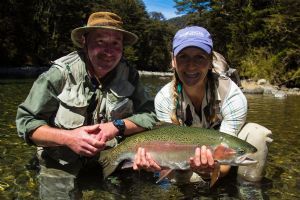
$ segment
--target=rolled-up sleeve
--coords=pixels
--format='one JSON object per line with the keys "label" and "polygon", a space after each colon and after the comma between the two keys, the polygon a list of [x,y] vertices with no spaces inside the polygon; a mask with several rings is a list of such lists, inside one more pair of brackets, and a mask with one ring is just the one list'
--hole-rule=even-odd
{"label": "rolled-up sleeve", "polygon": [[33,85],[25,101],[18,106],[16,118],[16,123],[18,135],[23,138],[27,143],[32,144],[29,138],[29,134],[31,133],[39,127],[43,125],[50,124],[51,119],[55,114],[57,110],[58,106],[58,101],[57,96],[62,87],[64,82],[64,78],[60,70],[56,68],[52,67],[46,72],[40,75]]}

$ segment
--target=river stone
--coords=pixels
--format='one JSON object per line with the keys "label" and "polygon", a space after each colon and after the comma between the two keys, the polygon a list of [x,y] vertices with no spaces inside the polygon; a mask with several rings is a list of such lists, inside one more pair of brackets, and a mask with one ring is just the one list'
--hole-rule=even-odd
{"label": "river stone", "polygon": [[279,92],[275,93],[274,97],[279,99],[283,99],[287,97],[287,96],[286,92],[282,91],[277,91]]}
{"label": "river stone", "polygon": [[267,84],[267,80],[265,79],[261,79],[257,81],[258,86],[259,85],[263,85]]}
{"label": "river stone", "polygon": [[263,94],[264,93],[264,89],[260,87],[255,87],[257,88],[250,88],[252,89],[244,88],[243,91],[244,93],[251,94]]}

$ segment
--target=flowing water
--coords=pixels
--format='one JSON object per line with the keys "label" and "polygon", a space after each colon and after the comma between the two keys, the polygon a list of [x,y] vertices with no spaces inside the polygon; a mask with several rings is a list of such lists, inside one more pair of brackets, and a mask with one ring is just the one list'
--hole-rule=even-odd
{"label": "flowing water", "polygon": [[[300,96],[289,96],[285,99],[276,99],[272,96],[256,95],[246,95],[249,103],[249,108],[248,121],[258,123],[269,129],[273,132],[272,138],[274,139],[269,149],[269,154],[265,177],[260,184],[254,185],[240,185],[236,180],[234,171],[226,177],[219,180],[215,187],[210,189],[205,185],[198,184],[182,185],[176,185],[167,183],[155,184],[156,178],[151,174],[143,172],[133,172],[129,170],[124,170],[117,173],[104,182],[100,175],[88,174],[80,179],[80,183],[82,183],[83,199],[300,199],[300,142],[299,138],[300,134]],[[25,99],[31,87],[33,80],[0,80],[0,191],[0,199],[38,199],[38,194],[37,171],[35,170],[32,158],[35,152],[35,148],[26,144],[17,136],[15,122],[15,118],[17,106]],[[143,77],[142,80],[153,96],[170,79],[166,78],[150,77],[147,78]]]}

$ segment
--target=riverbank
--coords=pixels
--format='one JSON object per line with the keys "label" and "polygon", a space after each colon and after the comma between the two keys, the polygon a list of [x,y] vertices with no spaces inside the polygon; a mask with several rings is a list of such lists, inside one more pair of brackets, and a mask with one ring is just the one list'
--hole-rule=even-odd
{"label": "riverbank", "polygon": [[[261,79],[257,81],[255,81],[248,79],[250,80],[241,80],[242,87],[242,91],[247,94],[254,94],[273,95],[277,98],[284,98],[290,95],[295,95],[300,96],[300,89],[298,88],[292,88],[280,87],[272,85],[266,80],[265,79]],[[39,75],[45,71],[49,69],[49,67],[38,67],[24,66],[26,67],[8,68],[0,68],[0,78],[35,78]],[[157,76],[170,78],[173,76],[173,72],[159,72],[143,71],[139,71],[140,76]]]}
{"label": "riverbank", "polygon": [[300,89],[298,88],[287,88],[283,86],[281,87],[275,86],[270,84],[267,80],[263,79],[261,79],[257,81],[249,80],[243,80],[241,81],[242,87],[243,92],[247,94],[257,94],[270,95],[274,95],[275,98],[285,98],[290,95],[295,95],[300,96]]}
{"label": "riverbank", "polygon": [[29,66],[25,66],[23,67],[1,67],[0,70],[0,78],[35,78],[39,76],[42,73],[48,70],[50,68],[45,66],[43,67],[37,67]]}
{"label": "riverbank", "polygon": [[[248,80],[241,80],[242,87],[242,91],[247,94],[257,94],[270,95],[274,95],[275,98],[284,98],[290,95],[299,95],[300,97],[300,89],[298,88],[292,88],[280,87],[272,85],[266,80],[265,79],[261,79],[257,81],[254,81],[250,79]],[[157,72],[143,71],[139,71],[140,76],[154,76],[171,77],[173,76],[173,72]]]}

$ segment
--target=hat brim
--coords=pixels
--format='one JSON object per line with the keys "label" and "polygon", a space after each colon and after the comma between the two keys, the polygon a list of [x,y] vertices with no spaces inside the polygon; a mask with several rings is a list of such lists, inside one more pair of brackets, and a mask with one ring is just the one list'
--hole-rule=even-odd
{"label": "hat brim", "polygon": [[196,47],[201,49],[207,53],[210,54],[212,50],[212,47],[207,44],[206,44],[203,42],[195,41],[197,42],[194,41],[190,42],[184,42],[173,49],[174,56],[178,56],[176,55],[184,49],[188,47]]}
{"label": "hat brim", "polygon": [[75,46],[80,47],[78,48],[83,48],[83,40],[82,36],[87,33],[94,30],[102,29],[109,30],[113,30],[121,32],[123,35],[123,41],[124,45],[132,45],[136,43],[138,39],[138,36],[135,34],[125,30],[114,27],[100,26],[90,26],[86,27],[81,27],[73,29],[71,33],[71,39]]}

